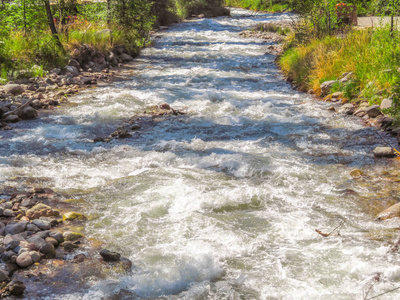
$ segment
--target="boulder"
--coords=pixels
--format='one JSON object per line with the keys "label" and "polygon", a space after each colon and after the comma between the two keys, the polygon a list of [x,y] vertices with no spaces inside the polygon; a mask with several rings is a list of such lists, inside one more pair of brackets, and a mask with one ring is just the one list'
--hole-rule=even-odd
{"label": "boulder", "polygon": [[33,264],[34,262],[29,252],[25,252],[21,254],[17,257],[16,263],[17,263],[19,267],[24,268],[29,266]]}
{"label": "boulder", "polygon": [[72,66],[66,66],[64,69],[64,73],[68,75],[68,74],[74,77],[79,76],[80,72],[79,71],[76,67]]}
{"label": "boulder", "polygon": [[123,53],[118,57],[124,62],[128,62],[133,61],[133,57],[131,55],[124,53]]}
{"label": "boulder", "polygon": [[110,52],[108,56],[107,55],[107,60],[111,65],[112,66],[117,66],[118,64],[117,56],[113,53],[115,52]]}
{"label": "boulder", "polygon": [[60,243],[63,243],[64,241],[64,237],[62,233],[58,231],[52,231],[49,233],[49,237],[51,237],[55,239]]}
{"label": "boulder", "polygon": [[335,83],[337,83],[337,81],[335,80],[330,80],[332,81],[327,81],[322,83],[320,86],[321,92],[321,96],[325,96],[330,93],[330,90]]}
{"label": "boulder", "polygon": [[56,253],[56,251],[54,245],[50,243],[45,243],[39,248],[39,252],[45,255],[45,258],[54,258]]}
{"label": "boulder", "polygon": [[27,224],[23,222],[19,223],[9,223],[5,228],[5,233],[8,234],[13,235],[24,232]]}
{"label": "boulder", "polygon": [[77,219],[86,219],[86,217],[82,214],[75,212],[68,212],[63,215],[63,221],[67,221],[65,220],[71,221]]}
{"label": "boulder", "polygon": [[370,118],[374,118],[380,115],[381,113],[379,107],[379,105],[373,105],[371,106],[366,108],[365,111],[368,115]]}
{"label": "boulder", "polygon": [[373,151],[374,156],[377,158],[392,158],[396,156],[393,149],[390,147],[376,147]]}
{"label": "boulder", "polygon": [[351,80],[351,79],[353,75],[353,73],[352,72],[349,72],[347,73],[342,74],[341,78],[342,77],[339,81],[341,83],[345,83]]}
{"label": "boulder", "polygon": [[34,263],[37,262],[39,262],[41,259],[41,254],[39,252],[35,251],[30,251],[29,254],[31,257]]}
{"label": "boulder", "polygon": [[59,243],[55,238],[50,237],[46,237],[45,242],[48,243],[52,244],[54,247],[58,247]]}
{"label": "boulder", "polygon": [[332,99],[336,99],[344,97],[343,96],[343,92],[336,92],[332,94]]}
{"label": "boulder", "polygon": [[384,220],[397,217],[400,217],[400,203],[398,203],[391,206],[385,210],[378,214],[378,215],[376,219],[378,221]]}
{"label": "boulder", "polygon": [[0,269],[0,282],[8,281],[9,280],[8,273],[7,271],[3,270]]}
{"label": "boulder", "polygon": [[63,233],[64,240],[67,241],[73,242],[78,240],[84,237],[82,234],[75,232],[69,231],[67,231]]}
{"label": "boulder", "polygon": [[113,262],[118,261],[121,259],[121,255],[119,253],[110,251],[106,249],[104,249],[100,251],[100,254],[104,260],[105,261]]}
{"label": "boulder", "polygon": [[36,219],[32,221],[32,224],[36,226],[42,230],[47,230],[51,229],[51,225],[49,221],[38,219]]}
{"label": "boulder", "polygon": [[68,65],[69,66],[75,67],[78,71],[81,67],[81,66],[79,62],[75,59],[73,59],[73,58],[69,60]]}
{"label": "boulder", "polygon": [[52,209],[52,208],[44,204],[40,203],[38,204],[37,204],[26,212],[26,216],[30,219],[37,219],[41,217],[47,217],[54,216],[58,215]]}
{"label": "boulder", "polygon": [[19,95],[23,93],[25,90],[24,86],[23,85],[15,84],[9,84],[11,83],[7,84],[3,87],[3,90],[7,93],[15,95]]}
{"label": "boulder", "polygon": [[338,112],[344,114],[348,115],[352,115],[354,111],[354,107],[353,104],[349,103],[343,105],[339,108]]}
{"label": "boulder", "polygon": [[34,119],[38,117],[38,113],[37,110],[32,107],[28,106],[19,111],[18,114],[19,118],[22,118],[20,119],[25,120]]}
{"label": "boulder", "polygon": [[381,111],[383,109],[388,109],[392,107],[392,101],[393,100],[386,98],[382,100],[380,107]]}
{"label": "boulder", "polygon": [[9,115],[5,118],[5,122],[12,123],[16,123],[20,121],[21,119],[17,116],[19,115],[12,114],[10,115]]}
{"label": "boulder", "polygon": [[15,296],[19,296],[23,295],[24,292],[26,288],[24,284],[20,281],[14,280],[16,281],[13,281],[7,286],[10,293],[11,294]]}

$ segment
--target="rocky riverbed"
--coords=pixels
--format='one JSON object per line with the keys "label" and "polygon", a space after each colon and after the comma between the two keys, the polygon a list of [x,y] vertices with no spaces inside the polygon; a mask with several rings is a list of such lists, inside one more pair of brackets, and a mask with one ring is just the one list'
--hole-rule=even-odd
{"label": "rocky riverbed", "polygon": [[110,272],[119,273],[126,273],[131,271],[132,263],[117,253],[102,249],[100,242],[89,240],[83,234],[86,217],[82,214],[69,210],[74,207],[69,200],[64,198],[48,188],[34,188],[30,191],[18,192],[15,188],[3,187],[0,196],[0,276],[1,288],[0,297],[21,296],[27,289],[31,297],[40,297],[41,293],[46,287],[53,286],[56,290],[70,288],[85,289],[85,279],[92,276],[99,278],[105,278]]}

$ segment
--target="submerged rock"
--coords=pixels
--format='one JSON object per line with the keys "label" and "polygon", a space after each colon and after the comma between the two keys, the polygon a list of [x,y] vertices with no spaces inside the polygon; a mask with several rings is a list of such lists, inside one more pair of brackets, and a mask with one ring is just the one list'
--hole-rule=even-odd
{"label": "submerged rock", "polygon": [[75,212],[68,212],[63,215],[63,221],[67,221],[65,220],[71,221],[77,219],[86,219],[86,217],[82,214]]}
{"label": "submerged rock", "polygon": [[100,254],[105,261],[113,262],[118,261],[121,259],[121,255],[119,253],[110,251],[106,249],[104,249],[100,251]]}
{"label": "submerged rock", "polygon": [[397,217],[400,217],[400,203],[398,203],[391,206],[385,210],[378,214],[378,215],[376,219],[378,221],[384,220]]}
{"label": "submerged rock", "polygon": [[69,231],[65,231],[67,232],[64,232],[63,236],[66,242],[67,241],[73,242],[78,240],[84,237],[82,234],[75,232]]}

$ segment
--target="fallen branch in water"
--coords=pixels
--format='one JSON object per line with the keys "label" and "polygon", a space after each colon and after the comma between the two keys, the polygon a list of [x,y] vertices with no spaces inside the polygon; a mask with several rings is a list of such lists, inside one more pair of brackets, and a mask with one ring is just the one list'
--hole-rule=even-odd
{"label": "fallen branch in water", "polygon": [[31,103],[33,99],[29,99],[28,101],[18,107],[14,110],[9,112],[6,112],[3,116],[3,118],[5,118],[10,115],[14,114],[22,109],[26,107]]}
{"label": "fallen branch in water", "polygon": [[319,234],[324,237],[328,237],[332,235],[335,231],[337,231],[337,235],[340,236],[340,231],[344,224],[344,222],[343,220],[340,224],[329,233],[325,233],[320,231],[321,230],[316,229],[315,231]]}

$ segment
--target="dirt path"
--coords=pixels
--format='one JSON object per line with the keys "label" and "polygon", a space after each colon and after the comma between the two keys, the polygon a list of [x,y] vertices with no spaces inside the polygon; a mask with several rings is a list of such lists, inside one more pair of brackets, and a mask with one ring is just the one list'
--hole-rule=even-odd
{"label": "dirt path", "polygon": [[[358,26],[356,27],[379,27],[384,26],[390,24],[391,20],[391,18],[389,17],[358,17]],[[394,20],[394,24],[399,28],[400,28],[400,17],[396,17]]]}

